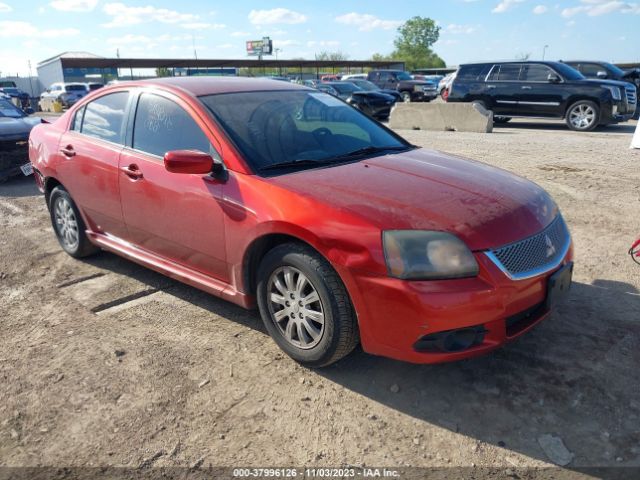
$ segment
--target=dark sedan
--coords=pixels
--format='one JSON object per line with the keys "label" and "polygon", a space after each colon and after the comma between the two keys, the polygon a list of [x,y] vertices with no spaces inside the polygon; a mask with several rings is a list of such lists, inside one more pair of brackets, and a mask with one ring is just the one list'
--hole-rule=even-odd
{"label": "dark sedan", "polygon": [[41,118],[34,117],[30,117],[17,107],[8,98],[0,98],[0,183],[15,175],[23,174],[28,176],[32,172],[28,157],[28,140],[31,129],[36,125],[42,122]]}
{"label": "dark sedan", "polygon": [[383,93],[390,96],[394,97],[396,102],[402,102],[403,100],[402,95],[397,90],[387,89],[382,89],[373,83],[365,79],[352,78],[344,81],[352,83],[357,86],[366,91]]}
{"label": "dark sedan", "polygon": [[337,93],[335,94],[330,91],[327,92],[341,99],[371,117],[380,119],[384,119],[389,117],[391,109],[395,103],[395,99],[393,96],[378,92],[370,91],[366,91],[353,83],[349,82],[340,82],[332,81],[330,84],[331,89]]}

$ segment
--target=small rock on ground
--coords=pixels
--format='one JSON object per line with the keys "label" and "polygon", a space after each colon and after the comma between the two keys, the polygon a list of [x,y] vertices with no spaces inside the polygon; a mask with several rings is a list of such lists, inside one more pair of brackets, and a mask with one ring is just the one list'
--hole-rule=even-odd
{"label": "small rock on ground", "polygon": [[540,446],[548,458],[555,464],[562,466],[568,465],[573,459],[574,455],[567,448],[564,444],[561,438],[550,434],[543,434],[537,439]]}

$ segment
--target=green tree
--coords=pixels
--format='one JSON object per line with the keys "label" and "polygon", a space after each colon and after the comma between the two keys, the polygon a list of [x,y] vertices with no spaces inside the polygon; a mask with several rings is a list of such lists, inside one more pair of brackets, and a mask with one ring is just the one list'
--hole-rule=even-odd
{"label": "green tree", "polygon": [[172,75],[172,74],[169,68],[163,67],[159,67],[155,69],[156,77],[168,77]]}
{"label": "green tree", "polygon": [[426,17],[414,16],[398,28],[398,35],[394,42],[395,49],[390,56],[393,60],[399,60],[405,62],[406,69],[413,70],[418,68],[439,67],[446,67],[445,62],[430,48],[436,43],[439,38],[440,28],[434,20]]}
{"label": "green tree", "polygon": [[349,55],[339,51],[334,52],[322,51],[322,52],[315,54],[315,59],[319,61],[339,61],[348,60]]}

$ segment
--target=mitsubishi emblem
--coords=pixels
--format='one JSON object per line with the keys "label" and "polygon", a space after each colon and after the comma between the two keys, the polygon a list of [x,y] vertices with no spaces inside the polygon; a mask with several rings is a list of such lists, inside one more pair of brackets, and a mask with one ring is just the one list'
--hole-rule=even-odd
{"label": "mitsubishi emblem", "polygon": [[546,254],[547,258],[551,257],[556,253],[556,249],[551,240],[549,236],[545,234],[545,242],[547,247],[546,252]]}

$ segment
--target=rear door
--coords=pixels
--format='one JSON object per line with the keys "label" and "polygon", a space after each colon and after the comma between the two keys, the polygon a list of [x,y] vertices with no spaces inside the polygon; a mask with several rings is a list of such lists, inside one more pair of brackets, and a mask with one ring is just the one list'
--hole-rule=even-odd
{"label": "rear door", "polygon": [[118,168],[119,156],[124,144],[126,125],[126,113],[129,100],[129,92],[121,91],[101,96],[79,109],[72,120],[69,129],[61,136],[60,145],[61,161],[57,167],[59,178],[89,222],[88,227],[95,231],[109,233],[118,237],[125,237],[126,235],[120,202],[118,180]]}
{"label": "rear door", "polygon": [[138,99],[131,137],[121,155],[119,186],[124,218],[131,240],[139,246],[160,256],[224,281],[228,281],[224,235],[224,214],[222,204],[223,184],[206,175],[169,173],[164,166],[164,156],[166,152],[176,150],[196,150],[208,153],[220,162],[219,144],[206,127],[206,123],[182,99],[162,92],[142,92]]}
{"label": "rear door", "polygon": [[[567,87],[559,74],[546,65],[533,63],[523,65],[521,72],[519,107],[520,111],[524,114],[533,116],[552,117],[562,116],[561,105],[563,97],[563,93]],[[555,76],[561,81],[555,82],[549,82],[549,75]]]}
{"label": "rear door", "polygon": [[521,115],[518,105],[520,90],[519,78],[522,65],[514,63],[495,64],[487,76],[485,88],[488,96],[493,99],[493,105],[488,105],[496,115]]}

